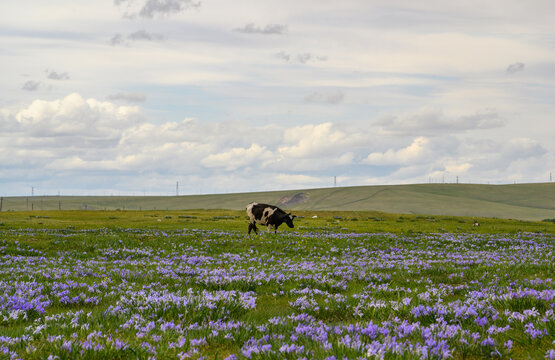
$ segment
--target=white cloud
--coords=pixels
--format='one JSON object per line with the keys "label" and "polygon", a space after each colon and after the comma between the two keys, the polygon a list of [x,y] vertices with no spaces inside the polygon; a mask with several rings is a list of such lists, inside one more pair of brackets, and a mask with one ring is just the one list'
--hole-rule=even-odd
{"label": "white cloud", "polygon": [[[343,170],[345,181],[422,181],[432,174],[461,172],[477,181],[527,175],[531,181],[545,177],[554,167],[553,123],[555,51],[549,39],[555,28],[551,14],[555,5],[549,2],[489,2],[483,6],[430,0],[389,3],[355,0],[313,3],[284,0],[269,6],[266,2],[175,0],[122,0],[79,4],[58,0],[55,5],[37,0],[4,0],[10,15],[2,17],[1,52],[4,66],[0,70],[0,172],[5,175],[8,164],[17,184],[27,177],[51,177],[47,165],[75,179],[75,173],[95,170],[108,178],[121,172],[163,183],[164,174],[196,174],[207,183],[230,177],[238,184],[246,184],[249,177],[269,181],[269,173],[324,178]],[[266,150],[267,160],[248,162],[254,144]],[[427,139],[418,158],[415,138]],[[228,170],[217,157],[232,159]],[[78,91],[82,100],[65,96]],[[124,104],[141,105],[125,110]]]}
{"label": "white cloud", "polygon": [[335,155],[342,149],[362,146],[369,139],[361,133],[354,130],[350,132],[343,131],[340,127],[328,122],[320,124],[299,126],[291,128],[285,130],[284,139],[284,145],[279,147],[278,152],[285,156],[293,158],[304,158],[323,157],[331,155]]}
{"label": "white cloud", "polygon": [[207,156],[201,161],[202,165],[212,168],[218,167],[223,168],[228,171],[232,171],[244,166],[254,165],[255,163],[260,162],[261,163],[270,159],[273,157],[272,153],[264,147],[257,144],[252,144],[249,149],[241,148],[235,148],[216,154],[211,154]]}
{"label": "white cloud", "polygon": [[16,120],[16,130],[23,134],[37,138],[63,136],[81,136],[87,138],[103,138],[116,136],[122,126],[128,126],[134,122],[138,115],[138,108],[122,106],[118,107],[111,103],[91,99],[85,100],[76,92],[61,99],[52,101],[35,100],[26,108],[20,110],[13,116]]}
{"label": "white cloud", "polygon": [[378,120],[374,123],[385,133],[400,134],[439,134],[461,132],[482,129],[491,129],[505,126],[505,121],[501,119],[498,113],[492,110],[488,110],[469,115],[447,116],[442,112],[432,108],[424,108],[415,113],[405,114],[399,116],[391,115],[385,116]]}
{"label": "white cloud", "polygon": [[390,149],[384,152],[374,152],[369,154],[363,162],[370,165],[411,165],[415,163],[421,163],[430,160],[433,154],[429,148],[430,142],[427,138],[422,137],[418,137],[409,145],[407,147],[396,150]]}
{"label": "white cloud", "polygon": [[[83,98],[77,92],[56,100],[36,100],[23,107],[3,107],[0,111],[0,163],[13,169],[8,173],[19,174],[26,171],[46,179],[61,171],[67,178],[67,184],[60,183],[60,189],[82,177],[83,172],[91,172],[108,178],[126,176],[157,178],[164,174],[174,177],[202,178],[205,186],[218,191],[242,191],[284,186],[298,187],[327,186],[334,175],[339,175],[343,185],[356,185],[370,180],[374,183],[399,183],[427,181],[428,177],[454,179],[455,175],[467,179],[519,178],[534,173],[544,177],[553,156],[539,141],[525,137],[516,137],[501,141],[487,138],[474,139],[468,135],[406,137],[402,135],[376,137],[374,128],[354,127],[328,122],[287,127],[277,123],[258,126],[238,121],[204,122],[194,119],[177,121],[153,122],[144,115],[139,107],[119,106],[111,102]],[[3,181],[18,183],[25,179],[4,176]],[[217,184],[224,177],[229,185]],[[183,192],[188,186],[183,183]]]}
{"label": "white cloud", "polygon": [[449,174],[462,174],[466,173],[472,168],[472,164],[465,162],[462,160],[464,162],[448,162],[445,164],[444,171],[445,172]]}
{"label": "white cloud", "polygon": [[293,174],[284,174],[282,173],[278,174],[272,175],[275,185],[283,184],[300,188],[304,186],[305,187],[310,186],[310,184],[321,183],[322,179],[318,177],[314,176],[303,175]]}

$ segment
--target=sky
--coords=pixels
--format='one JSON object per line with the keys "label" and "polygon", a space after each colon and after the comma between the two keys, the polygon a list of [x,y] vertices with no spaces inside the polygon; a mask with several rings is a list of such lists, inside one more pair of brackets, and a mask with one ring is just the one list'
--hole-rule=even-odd
{"label": "sky", "polygon": [[419,183],[481,183],[486,184],[548,182],[555,167],[555,2],[549,0],[494,0],[488,1],[390,0],[233,0],[1,0],[0,7],[0,196],[55,195],[175,195],[242,192],[344,186]]}

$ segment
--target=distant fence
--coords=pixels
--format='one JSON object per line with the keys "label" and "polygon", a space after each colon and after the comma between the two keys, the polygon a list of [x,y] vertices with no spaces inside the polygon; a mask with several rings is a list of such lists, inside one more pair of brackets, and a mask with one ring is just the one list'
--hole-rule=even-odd
{"label": "distant fence", "polygon": [[183,197],[167,196],[169,197],[125,197],[87,196],[83,197],[65,196],[33,196],[29,197],[0,197],[0,211],[6,212],[11,211],[37,211],[68,210],[172,210],[181,210],[187,202]]}

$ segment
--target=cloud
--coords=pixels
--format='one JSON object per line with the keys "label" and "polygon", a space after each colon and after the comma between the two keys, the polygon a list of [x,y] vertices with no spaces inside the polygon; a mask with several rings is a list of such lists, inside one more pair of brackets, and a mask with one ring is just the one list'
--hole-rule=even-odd
{"label": "cloud", "polygon": [[152,18],[157,15],[167,15],[179,13],[187,9],[192,8],[196,8],[200,7],[201,3],[190,0],[148,0],[143,7],[139,13],[139,16],[146,18]]}
{"label": "cloud", "polygon": [[390,149],[384,152],[374,152],[368,155],[366,159],[363,160],[363,163],[371,165],[411,165],[415,163],[419,163],[433,158],[433,154],[429,147],[430,143],[429,139],[422,137],[416,137],[411,144],[404,148],[398,149],[399,150]]}
{"label": "cloud", "polygon": [[122,46],[129,46],[129,41],[160,41],[164,40],[164,35],[155,33],[150,33],[143,29],[129,34],[127,36],[117,33],[110,39],[109,44],[113,46],[121,45]]}
{"label": "cloud", "polygon": [[55,80],[69,80],[70,78],[69,74],[67,72],[61,73],[55,72],[57,71],[52,71],[46,70],[47,76],[48,79]]}
{"label": "cloud", "polygon": [[515,174],[514,168],[522,169],[531,167],[528,163],[533,164],[535,168],[535,174],[521,174],[520,178],[529,178],[534,176],[543,170],[547,170],[549,161],[545,156],[549,156],[548,150],[537,141],[526,137],[512,138],[505,141],[481,140],[468,140],[460,144],[456,152],[460,157],[465,156],[468,162],[472,164],[473,175],[477,177],[497,179],[504,175],[505,181]]}
{"label": "cloud", "polygon": [[296,55],[292,54],[289,54],[284,51],[281,51],[277,53],[276,52],[275,57],[282,60],[286,62],[291,62],[294,60],[299,63],[306,64],[311,62],[324,61],[328,60],[327,56],[317,56],[310,53],[300,53]]}
{"label": "cloud", "polygon": [[12,115],[16,121],[15,126],[11,127],[15,132],[35,138],[52,138],[60,136],[70,136],[88,138],[110,138],[118,135],[118,127],[131,125],[137,114],[137,108],[117,106],[107,102],[100,102],[94,99],[84,99],[76,92],[61,99],[52,101],[34,100],[29,106]]}
{"label": "cloud", "polygon": [[514,74],[518,72],[523,71],[525,67],[525,64],[521,62],[517,62],[512,64],[511,64],[507,67],[506,72],[508,74]]}
{"label": "cloud", "polygon": [[112,94],[105,97],[109,100],[115,101],[120,100],[128,102],[145,102],[147,97],[146,94],[138,93],[123,93],[119,92],[121,93]]}
{"label": "cloud", "polygon": [[501,119],[498,113],[492,110],[488,110],[483,112],[478,112],[474,114],[453,117],[447,116],[440,111],[430,108],[426,108],[414,113],[399,116],[391,115],[383,117],[374,122],[374,125],[379,126],[381,131],[385,133],[401,135],[413,134],[438,134],[469,131],[473,130],[498,128],[505,126],[505,121]]}
{"label": "cloud", "polygon": [[325,93],[317,92],[316,91],[310,94],[305,96],[304,101],[310,103],[315,103],[334,104],[338,104],[342,102],[344,98],[344,94],[340,90]]}
{"label": "cloud", "polygon": [[277,149],[280,155],[292,158],[319,158],[346,152],[359,147],[371,139],[369,135],[361,133],[355,129],[344,129],[329,122],[325,123],[304,125],[285,129],[283,144]]}
{"label": "cloud", "polygon": [[163,35],[159,34],[151,34],[147,32],[144,30],[138,30],[138,31],[131,33],[126,37],[130,40],[136,41],[140,40],[155,41],[163,40]]}
{"label": "cloud", "polygon": [[[0,127],[4,130],[0,137],[0,153],[9,148],[14,155],[10,160],[23,166],[32,156],[37,168],[71,171],[76,169],[96,171],[154,171],[167,172],[184,171],[204,174],[240,171],[289,171],[293,168],[301,172],[339,165],[347,165],[354,162],[357,148],[362,146],[369,138],[352,129],[342,129],[330,123],[292,127],[279,126],[274,124],[255,127],[239,122],[202,123],[192,119],[156,124],[148,122],[137,107],[119,106],[110,102],[82,98],[79,94],[71,94],[63,98],[51,101],[37,100],[15,112],[4,108],[0,114]],[[272,134],[271,140],[260,144],[256,139],[266,138],[270,130]],[[130,98],[129,94],[114,94],[112,99]]]}
{"label": "cloud", "polygon": [[533,139],[527,138],[515,138],[508,141],[504,143],[503,148],[503,152],[509,156],[514,159],[526,159],[534,157],[540,157],[547,153],[547,151],[540,143]]}
{"label": "cloud", "polygon": [[151,19],[158,16],[166,16],[180,13],[188,9],[198,8],[202,5],[200,1],[196,2],[192,0],[148,0],[137,8],[134,1],[130,0],[114,0],[114,4],[117,6],[122,6],[126,5],[131,11],[125,13],[124,17],[133,18],[138,16],[144,18]]}
{"label": "cloud", "polygon": [[242,33],[251,34],[261,34],[266,35],[279,34],[283,34],[287,29],[287,25],[277,24],[269,24],[264,27],[265,28],[257,27],[254,23],[250,23],[241,28],[235,28],[234,31]]}
{"label": "cloud", "polygon": [[327,57],[325,56],[316,56],[312,54],[308,53],[305,53],[297,55],[297,60],[301,63],[305,64],[310,61],[327,61]]}
{"label": "cloud", "polygon": [[41,83],[37,81],[30,80],[26,82],[25,82],[23,86],[22,85],[22,90],[29,91],[36,91],[40,87]]}
{"label": "cloud", "polygon": [[110,39],[109,44],[112,46],[120,45],[127,46],[127,44],[124,38],[121,34],[117,33]]}
{"label": "cloud", "polygon": [[318,177],[300,174],[295,174],[280,173],[273,175],[274,181],[278,184],[284,184],[293,186],[297,188],[302,187],[306,187],[310,186],[315,183],[321,183],[322,179]]}
{"label": "cloud", "polygon": [[[61,189],[83,181],[85,174],[98,177],[97,183],[91,180],[88,186],[96,189],[100,186],[141,191],[144,183],[153,182],[155,187],[174,186],[177,178],[183,191],[197,191],[201,185],[205,192],[277,189],[284,186],[309,187],[330,184],[334,174],[342,178],[342,185],[359,185],[371,179],[372,183],[411,182],[428,181],[428,177],[445,175],[446,181],[463,174],[462,182],[473,177],[485,179],[509,178],[512,174],[545,173],[552,156],[542,143],[527,137],[509,138],[498,141],[454,133],[447,136],[432,136],[415,135],[410,137],[377,135],[374,127],[357,127],[329,122],[293,126],[280,123],[257,125],[239,121],[202,121],[188,118],[178,121],[150,121],[137,106],[120,106],[111,101],[142,101],[144,94],[118,93],[109,96],[108,101],[101,101],[74,93],[55,100],[36,100],[20,107],[8,106],[0,107],[0,161],[2,171],[9,166],[10,172],[0,171],[10,184],[29,184],[27,177],[34,176],[36,186],[45,185],[57,174],[63,174],[66,182],[50,185]],[[180,180],[186,176],[192,184]]]}
{"label": "cloud", "polygon": [[291,56],[283,51],[279,51],[281,52],[275,54],[275,57],[285,61],[288,62],[290,61],[291,57]]}
{"label": "cloud", "polygon": [[228,171],[232,171],[242,167],[251,165],[257,162],[262,162],[273,158],[272,153],[266,149],[266,147],[254,143],[248,148],[234,148],[220,153],[207,155],[201,162],[202,165],[210,168],[216,167],[223,168]]}

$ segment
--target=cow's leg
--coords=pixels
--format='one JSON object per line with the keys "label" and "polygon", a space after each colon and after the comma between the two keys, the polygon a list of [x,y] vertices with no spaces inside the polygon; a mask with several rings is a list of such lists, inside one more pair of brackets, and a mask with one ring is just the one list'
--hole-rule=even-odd
{"label": "cow's leg", "polygon": [[270,233],[271,231],[271,226],[273,225],[269,224],[267,226],[267,232]]}
{"label": "cow's leg", "polygon": [[249,223],[248,234],[250,235],[251,230],[253,230],[256,235],[257,233],[257,231],[256,224],[252,223]]}
{"label": "cow's leg", "polygon": [[277,230],[279,225],[276,225],[275,228],[275,232],[273,233],[277,234]]}

